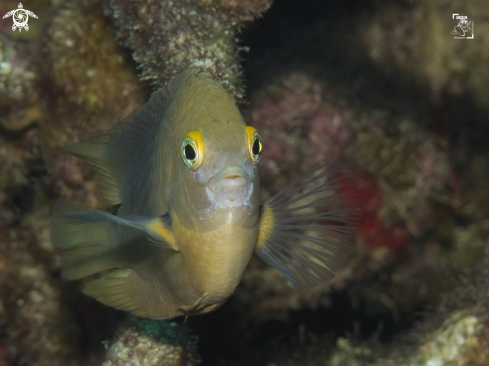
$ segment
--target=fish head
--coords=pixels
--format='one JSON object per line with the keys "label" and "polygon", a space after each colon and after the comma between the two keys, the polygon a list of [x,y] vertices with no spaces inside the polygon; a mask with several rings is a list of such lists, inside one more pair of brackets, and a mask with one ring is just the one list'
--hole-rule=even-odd
{"label": "fish head", "polygon": [[[190,228],[201,230],[213,230],[230,219],[242,226],[256,225],[258,219],[259,187],[258,162],[261,156],[262,142],[259,133],[252,127],[246,126],[238,109],[223,88],[211,78],[209,83],[187,103],[184,112],[180,116],[181,121],[178,135],[174,135],[174,149],[178,149],[178,155],[173,163],[171,201],[180,221]],[[195,92],[195,88],[190,88],[189,92]]]}
{"label": "fish head", "polygon": [[178,186],[178,196],[183,198],[186,208],[184,215],[191,221],[194,228],[205,226],[210,229],[220,225],[231,218],[239,224],[249,220],[251,216],[256,216],[258,211],[259,189],[258,160],[256,156],[261,154],[261,141],[258,133],[255,133],[255,145],[260,144],[260,152],[254,155],[248,131],[250,127],[243,125],[224,125],[219,129],[203,127],[197,130],[190,131],[182,138],[181,151],[181,159],[179,166],[181,180]]}
{"label": "fish head", "polygon": [[[222,130],[216,130],[204,129],[204,134],[208,136],[209,146],[206,164],[204,164],[201,173],[202,182],[206,182],[206,194],[215,207],[221,209],[242,207],[249,215],[256,209],[253,198],[258,197],[258,169],[257,165],[259,158],[254,160],[251,147],[251,143],[248,131],[253,128],[243,125],[225,125]],[[255,139],[261,145],[261,139],[258,133],[255,133]],[[261,155],[261,148],[257,155]]]}

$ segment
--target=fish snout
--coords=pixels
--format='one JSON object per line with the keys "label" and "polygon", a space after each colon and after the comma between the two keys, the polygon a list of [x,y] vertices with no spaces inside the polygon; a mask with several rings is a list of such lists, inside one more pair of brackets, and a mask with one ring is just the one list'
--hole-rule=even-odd
{"label": "fish snout", "polygon": [[249,190],[250,184],[250,178],[247,172],[243,168],[236,166],[226,167],[213,176],[209,181],[208,185],[214,194],[221,196],[231,201],[233,201],[244,195]]}

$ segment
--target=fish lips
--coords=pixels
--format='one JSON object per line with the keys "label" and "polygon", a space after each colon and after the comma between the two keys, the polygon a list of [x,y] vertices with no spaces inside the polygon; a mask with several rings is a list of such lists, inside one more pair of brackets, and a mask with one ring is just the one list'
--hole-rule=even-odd
{"label": "fish lips", "polygon": [[250,191],[251,181],[250,177],[244,168],[237,166],[231,166],[222,169],[211,178],[208,183],[208,187],[215,195],[219,202],[222,200],[234,201],[247,198],[247,193]]}

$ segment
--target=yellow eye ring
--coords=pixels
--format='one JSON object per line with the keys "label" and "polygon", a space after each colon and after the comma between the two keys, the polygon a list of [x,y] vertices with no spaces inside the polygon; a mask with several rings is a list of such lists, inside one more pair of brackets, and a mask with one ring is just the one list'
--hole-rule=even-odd
{"label": "yellow eye ring", "polygon": [[203,161],[204,149],[203,138],[201,130],[194,130],[186,134],[182,141],[181,146],[181,156],[183,161],[188,168],[193,171],[197,170],[201,165]]}
{"label": "yellow eye ring", "polygon": [[261,157],[263,145],[261,138],[259,134],[255,128],[250,126],[245,126],[247,137],[250,156],[253,164],[257,165]]}

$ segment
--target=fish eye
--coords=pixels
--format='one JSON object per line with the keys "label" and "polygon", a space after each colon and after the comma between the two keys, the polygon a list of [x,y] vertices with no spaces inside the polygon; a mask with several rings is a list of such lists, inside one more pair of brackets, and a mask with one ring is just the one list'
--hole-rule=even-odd
{"label": "fish eye", "polygon": [[250,126],[246,126],[245,128],[248,140],[249,151],[250,153],[251,159],[254,165],[257,165],[261,157],[263,145],[262,146],[262,141],[260,136],[256,129]]}
{"label": "fish eye", "polygon": [[203,138],[201,130],[195,130],[188,133],[184,138],[181,145],[181,156],[183,161],[187,167],[191,170],[197,170],[201,166],[203,159],[204,148],[203,143]]}
{"label": "fish eye", "polygon": [[256,155],[261,154],[262,148],[262,143],[261,143],[259,138],[255,138],[252,147],[252,151],[253,155]]}
{"label": "fish eye", "polygon": [[192,146],[191,142],[186,142],[186,144],[184,150],[184,155],[186,159],[191,161],[194,162],[196,161],[196,157],[197,157],[195,150],[196,149]]}

